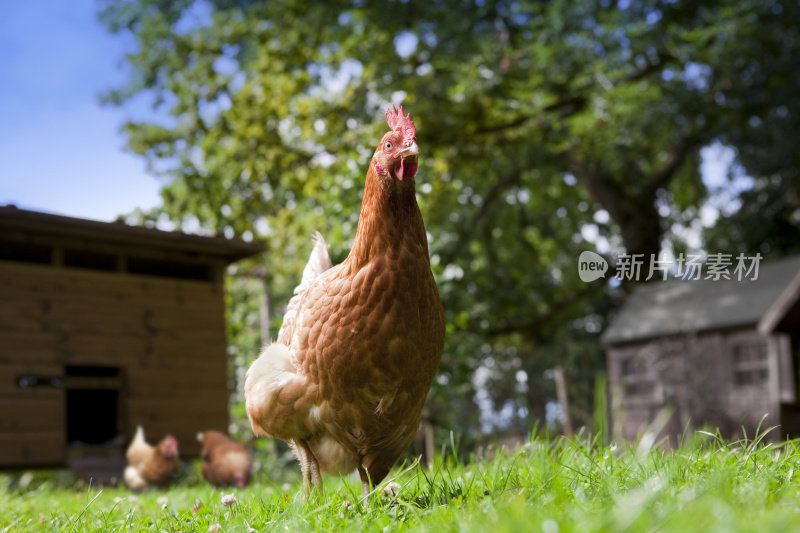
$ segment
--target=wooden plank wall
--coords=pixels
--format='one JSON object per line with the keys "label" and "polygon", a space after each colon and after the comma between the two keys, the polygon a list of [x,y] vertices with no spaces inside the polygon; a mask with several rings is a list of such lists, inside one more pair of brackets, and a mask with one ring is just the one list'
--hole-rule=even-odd
{"label": "wooden plank wall", "polygon": [[225,430],[228,422],[227,368],[223,289],[220,283],[204,282],[0,261],[0,466],[60,464],[65,459],[66,433],[64,390],[59,388],[20,389],[15,380],[21,374],[62,376],[66,365],[91,365],[120,367],[123,379],[122,411],[127,443],[140,423],[151,441],[156,441],[168,432],[176,436],[182,456],[198,454],[196,432],[208,429]]}

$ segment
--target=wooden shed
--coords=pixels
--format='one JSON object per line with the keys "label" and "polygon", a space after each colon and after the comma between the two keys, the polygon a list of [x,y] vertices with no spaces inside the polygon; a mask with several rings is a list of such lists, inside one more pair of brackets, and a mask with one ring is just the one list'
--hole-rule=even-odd
{"label": "wooden shed", "polygon": [[683,432],[709,425],[720,429],[724,436],[740,435],[743,427],[752,437],[763,416],[767,415],[762,428],[780,425],[769,437],[800,436],[800,311],[800,256],[774,261],[763,261],[757,279],[684,280],[675,279],[641,285],[630,296],[603,336],[606,347],[612,417],[615,437],[632,440],[649,428],[659,438],[668,436],[674,444]]}
{"label": "wooden shed", "polygon": [[137,425],[143,425],[149,440],[159,440],[167,431],[176,437],[182,457],[199,453],[196,432],[206,429],[226,430],[229,422],[225,313],[223,275],[228,264],[262,251],[261,244],[138,227],[120,223],[106,223],[4,207],[0,207],[0,468],[79,465],[84,460],[101,457],[122,458]]}

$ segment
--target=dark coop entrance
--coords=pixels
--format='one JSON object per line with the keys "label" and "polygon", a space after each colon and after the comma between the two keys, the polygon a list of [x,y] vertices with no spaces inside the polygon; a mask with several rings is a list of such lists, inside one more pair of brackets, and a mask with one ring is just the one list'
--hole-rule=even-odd
{"label": "dark coop entrance", "polygon": [[122,378],[119,368],[102,366],[67,366],[65,370],[66,403],[67,419],[67,443],[70,448],[94,447],[103,446],[116,447],[121,445],[124,439],[121,422],[121,410]]}

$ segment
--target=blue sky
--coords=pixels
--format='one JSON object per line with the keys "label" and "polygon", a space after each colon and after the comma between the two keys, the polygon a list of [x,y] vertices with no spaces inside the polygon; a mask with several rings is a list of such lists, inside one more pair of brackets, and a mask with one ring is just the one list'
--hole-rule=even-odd
{"label": "blue sky", "polygon": [[14,204],[18,207],[92,219],[109,221],[138,207],[146,209],[160,204],[159,181],[146,173],[144,159],[124,150],[125,139],[118,130],[132,111],[100,104],[99,97],[104,90],[117,86],[125,77],[121,62],[126,44],[122,38],[107,33],[96,18],[96,0],[30,0],[5,4],[0,22],[0,71],[4,78],[0,86],[0,205]]}

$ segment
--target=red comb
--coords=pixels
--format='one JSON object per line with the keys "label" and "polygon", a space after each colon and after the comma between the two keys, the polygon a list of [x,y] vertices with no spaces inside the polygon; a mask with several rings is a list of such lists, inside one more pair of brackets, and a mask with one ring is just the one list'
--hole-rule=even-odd
{"label": "red comb", "polygon": [[416,134],[416,130],[413,122],[410,117],[410,113],[404,117],[402,105],[398,111],[394,104],[386,112],[385,116],[391,130],[401,132],[405,141],[413,141]]}

